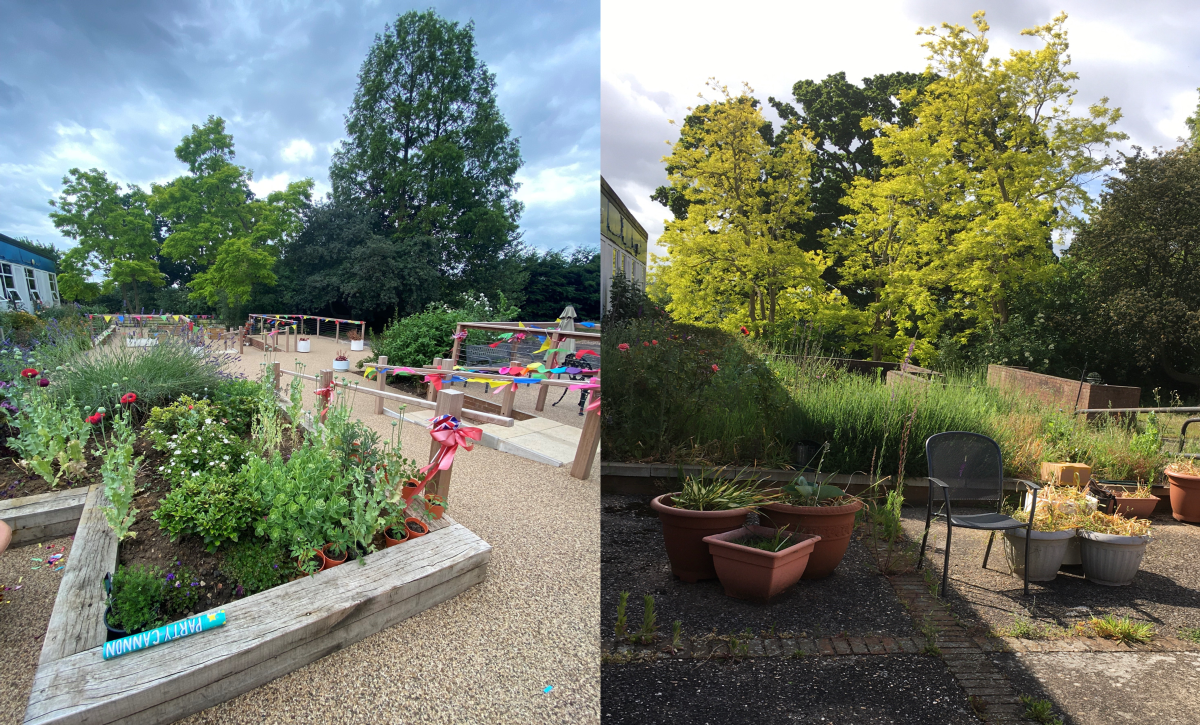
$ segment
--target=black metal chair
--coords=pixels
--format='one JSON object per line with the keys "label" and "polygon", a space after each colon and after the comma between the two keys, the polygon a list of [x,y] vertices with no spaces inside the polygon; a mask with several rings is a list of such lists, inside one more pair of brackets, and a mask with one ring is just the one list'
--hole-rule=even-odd
{"label": "black metal chair", "polygon": [[[947,585],[952,531],[954,527],[990,531],[982,567],[986,568],[995,532],[1021,528],[1026,528],[1024,594],[1028,596],[1028,568],[1029,536],[1036,511],[1037,493],[1042,488],[1032,482],[1020,480],[1033,495],[1029,522],[1022,522],[1001,513],[1003,502],[1003,465],[1001,451],[995,441],[983,435],[967,432],[946,432],[932,435],[926,442],[929,486],[926,521],[917,567],[921,569],[933,513],[935,488],[940,491],[943,504],[937,515],[947,520],[947,535],[942,581],[938,596],[943,597]],[[995,499],[997,503],[996,513],[957,515],[953,513],[951,500],[968,501],[990,501]]]}

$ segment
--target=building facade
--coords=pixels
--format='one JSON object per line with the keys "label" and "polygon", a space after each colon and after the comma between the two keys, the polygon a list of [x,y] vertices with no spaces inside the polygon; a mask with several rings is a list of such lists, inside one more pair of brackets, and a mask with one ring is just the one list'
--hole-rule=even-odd
{"label": "building facade", "polygon": [[41,307],[48,307],[60,304],[55,263],[16,239],[0,234],[0,290],[10,309],[19,309],[32,312]]}
{"label": "building facade", "polygon": [[641,289],[645,290],[647,261],[647,233],[606,181],[601,176],[601,309],[608,311],[611,281],[618,274],[622,274]]}

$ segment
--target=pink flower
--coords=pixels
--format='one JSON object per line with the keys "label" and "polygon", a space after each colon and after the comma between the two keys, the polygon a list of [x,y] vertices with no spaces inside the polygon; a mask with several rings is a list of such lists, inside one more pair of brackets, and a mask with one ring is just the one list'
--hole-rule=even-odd
{"label": "pink flower", "polygon": [[622,343],[618,345],[618,349],[621,351],[626,351],[628,350],[630,346],[626,343]]}
{"label": "pink flower", "polygon": [[650,346],[650,343],[645,341],[643,343],[644,346]]}
{"label": "pink flower", "polygon": [[719,371],[719,369],[718,365],[714,364],[712,364],[712,370],[715,372]]}

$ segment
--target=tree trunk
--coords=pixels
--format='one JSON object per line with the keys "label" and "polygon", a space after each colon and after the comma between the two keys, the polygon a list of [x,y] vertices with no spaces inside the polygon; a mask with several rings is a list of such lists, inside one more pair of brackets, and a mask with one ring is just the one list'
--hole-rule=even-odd
{"label": "tree trunk", "polygon": [[755,322],[756,318],[755,301],[756,292],[752,290],[749,296],[749,318],[751,323]]}

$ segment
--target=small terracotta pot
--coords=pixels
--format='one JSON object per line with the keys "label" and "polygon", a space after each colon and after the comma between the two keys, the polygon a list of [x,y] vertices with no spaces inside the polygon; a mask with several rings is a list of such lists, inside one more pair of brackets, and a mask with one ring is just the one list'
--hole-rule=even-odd
{"label": "small terracotta pot", "polygon": [[348,551],[344,551],[340,558],[336,558],[329,550],[333,543],[328,543],[321,548],[322,556],[325,562],[319,571],[324,571],[337,566],[345,562],[348,556]]}
{"label": "small terracotta pot", "polygon": [[388,548],[395,546],[409,539],[408,530],[402,526],[398,531],[402,538],[396,539],[390,535],[393,530],[392,528],[386,529],[383,533],[385,547]]}
{"label": "small terracotta pot", "polygon": [[814,548],[803,574],[804,579],[819,579],[832,574],[843,558],[848,547],[854,526],[855,514],[864,506],[860,500],[836,506],[797,506],[781,503],[768,504],[760,509],[760,521],[776,528],[787,527],[787,531],[815,535],[821,538]]}
{"label": "small terracotta pot", "polygon": [[727,596],[764,603],[799,581],[810,559],[814,547],[822,537],[805,534],[788,534],[790,546],[777,553],[741,545],[738,540],[755,535],[770,537],[775,535],[776,529],[760,526],[747,526],[725,533],[708,536],[703,539],[709,547],[717,573]]}
{"label": "small terracotta pot", "polygon": [[1150,519],[1159,501],[1157,496],[1149,498],[1127,498],[1124,491],[1118,491],[1113,493],[1116,498],[1114,512],[1127,518],[1135,518]]}
{"label": "small terracotta pot", "polygon": [[[322,550],[318,549],[313,549],[313,557],[317,564],[316,572],[323,571],[326,567],[326,558]],[[299,578],[308,575],[301,566],[301,562],[298,560],[296,561],[300,574],[295,578]]]}
{"label": "small terracotta pot", "polygon": [[415,494],[420,484],[420,482],[415,479],[410,479],[403,484],[401,494],[406,506],[411,503],[411,499]]}
{"label": "small terracotta pot", "polygon": [[[416,539],[429,533],[429,528],[425,523],[414,517],[409,517],[404,520],[404,525],[408,533],[408,539]],[[414,526],[419,527],[419,530],[414,528]]]}
{"label": "small terracotta pot", "polygon": [[717,578],[717,573],[705,537],[738,529],[744,525],[751,508],[743,508],[720,511],[695,511],[677,508],[670,504],[675,493],[658,496],[651,501],[651,507],[658,515],[662,523],[664,542],[673,573],[684,581],[693,583],[699,580]]}
{"label": "small terracotta pot", "polygon": [[431,514],[434,520],[440,520],[444,512],[444,506],[440,505],[435,505],[427,504],[427,509]]}
{"label": "small terracotta pot", "polygon": [[1170,498],[1172,509],[1172,516],[1177,520],[1192,523],[1200,523],[1200,476],[1185,474],[1171,471],[1169,468],[1164,472],[1170,483]]}

